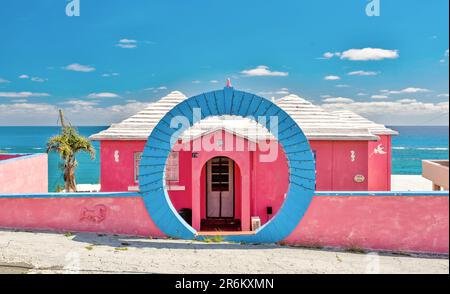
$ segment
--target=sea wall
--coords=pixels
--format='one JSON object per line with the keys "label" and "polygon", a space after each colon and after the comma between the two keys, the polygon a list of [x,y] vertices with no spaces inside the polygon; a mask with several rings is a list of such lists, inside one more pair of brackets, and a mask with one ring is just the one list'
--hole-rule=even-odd
{"label": "sea wall", "polygon": [[48,159],[47,154],[0,154],[0,193],[18,194],[21,193],[48,193]]}
{"label": "sea wall", "polygon": [[[405,252],[449,254],[449,201],[448,192],[399,193],[387,192],[373,193],[335,192],[323,192],[317,194],[299,225],[283,242],[290,245],[317,247],[329,247],[358,250],[375,250]],[[140,195],[136,193],[79,193],[67,194],[0,195],[0,229],[22,229],[45,230],[60,232],[92,232],[163,238],[164,234],[156,227],[147,211]]]}

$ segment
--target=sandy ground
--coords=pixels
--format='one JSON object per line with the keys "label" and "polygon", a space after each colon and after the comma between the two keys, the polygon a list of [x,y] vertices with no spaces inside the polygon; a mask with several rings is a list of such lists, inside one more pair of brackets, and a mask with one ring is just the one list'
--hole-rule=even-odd
{"label": "sandy ground", "polygon": [[391,190],[394,191],[432,191],[432,182],[424,178],[420,175],[391,175]]}
{"label": "sandy ground", "polygon": [[409,256],[375,253],[361,253],[339,252],[272,245],[246,245],[223,243],[210,243],[174,240],[156,240],[82,233],[73,235],[69,234],[0,231],[0,273],[173,273],[177,274],[194,273],[355,273],[438,273],[449,274],[449,257],[437,256]]}

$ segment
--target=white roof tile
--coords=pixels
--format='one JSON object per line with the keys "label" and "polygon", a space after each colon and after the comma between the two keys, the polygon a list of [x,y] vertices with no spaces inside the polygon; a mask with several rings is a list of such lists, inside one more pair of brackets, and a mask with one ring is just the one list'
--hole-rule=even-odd
{"label": "white roof tile", "polygon": [[388,128],[382,124],[378,124],[363,117],[351,111],[345,110],[341,110],[339,111],[335,111],[331,113],[338,116],[343,122],[353,126],[363,127],[368,128],[370,132],[376,135],[396,135],[400,134],[396,131]]}
{"label": "white roof tile", "polygon": [[[351,112],[328,112],[319,106],[314,105],[308,101],[295,95],[289,95],[274,102],[289,114],[300,126],[309,140],[377,140],[380,134],[395,134],[397,133]],[[176,90],[158,101],[150,104],[147,108],[117,124],[113,124],[106,130],[91,136],[91,140],[146,140],[155,126],[165,114],[188,97]],[[223,129],[235,133],[240,136],[253,140],[274,138],[264,127],[252,120],[236,116],[213,116],[205,119],[196,124],[188,130],[181,134],[181,138],[185,141],[215,130]]]}

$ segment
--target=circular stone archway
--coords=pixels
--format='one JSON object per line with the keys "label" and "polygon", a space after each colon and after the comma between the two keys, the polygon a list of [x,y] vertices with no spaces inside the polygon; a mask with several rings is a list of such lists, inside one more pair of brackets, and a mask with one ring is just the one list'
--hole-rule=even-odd
{"label": "circular stone archway", "polygon": [[[303,132],[297,124],[286,112],[270,101],[261,97],[228,87],[223,90],[215,91],[192,97],[183,101],[166,114],[155,127],[149,137],[141,159],[139,180],[140,192],[143,197],[146,208],[151,218],[163,233],[171,237],[190,240],[197,238],[197,232],[181,218],[173,206],[164,185],[166,161],[172,149],[171,138],[191,127],[194,123],[194,109],[201,109],[201,120],[210,116],[233,115],[245,117],[251,116],[257,119],[265,117],[265,122],[270,122],[270,117],[278,117],[278,126],[266,126],[277,139],[284,149],[288,161],[289,171],[289,188],[283,205],[274,217],[252,235],[226,236],[226,240],[235,242],[272,243],[285,239],[297,226],[309,206],[314,194],[315,186],[315,162],[310,146]],[[182,128],[171,128],[174,122],[179,122]]]}

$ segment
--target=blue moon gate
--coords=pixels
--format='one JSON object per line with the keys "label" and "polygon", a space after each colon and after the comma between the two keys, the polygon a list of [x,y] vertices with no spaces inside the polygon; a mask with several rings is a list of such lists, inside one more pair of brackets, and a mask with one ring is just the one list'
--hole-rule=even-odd
{"label": "blue moon gate", "polygon": [[[227,87],[222,90],[215,91],[195,96],[185,100],[176,106],[162,118],[150,134],[143,153],[140,165],[139,186],[147,210],[151,218],[163,233],[171,237],[182,239],[202,239],[197,234],[196,230],[183,220],[173,206],[164,185],[165,171],[166,162],[176,140],[171,140],[173,136],[187,129],[195,123],[193,109],[201,109],[202,119],[212,116],[231,115],[246,117],[265,118],[265,122],[270,122],[270,117],[278,117],[277,139],[283,148],[285,152],[289,168],[289,188],[283,205],[275,216],[252,235],[240,235],[224,236],[225,240],[235,242],[258,243],[271,243],[283,240],[295,229],[305,213],[314,195],[315,185],[315,162],[309,143],[302,130],[290,116],[273,102],[253,94],[235,90],[231,87]],[[171,128],[171,121],[179,119],[176,117],[182,117],[189,121],[189,125],[184,124],[180,129]],[[269,131],[275,126],[267,126]]]}

